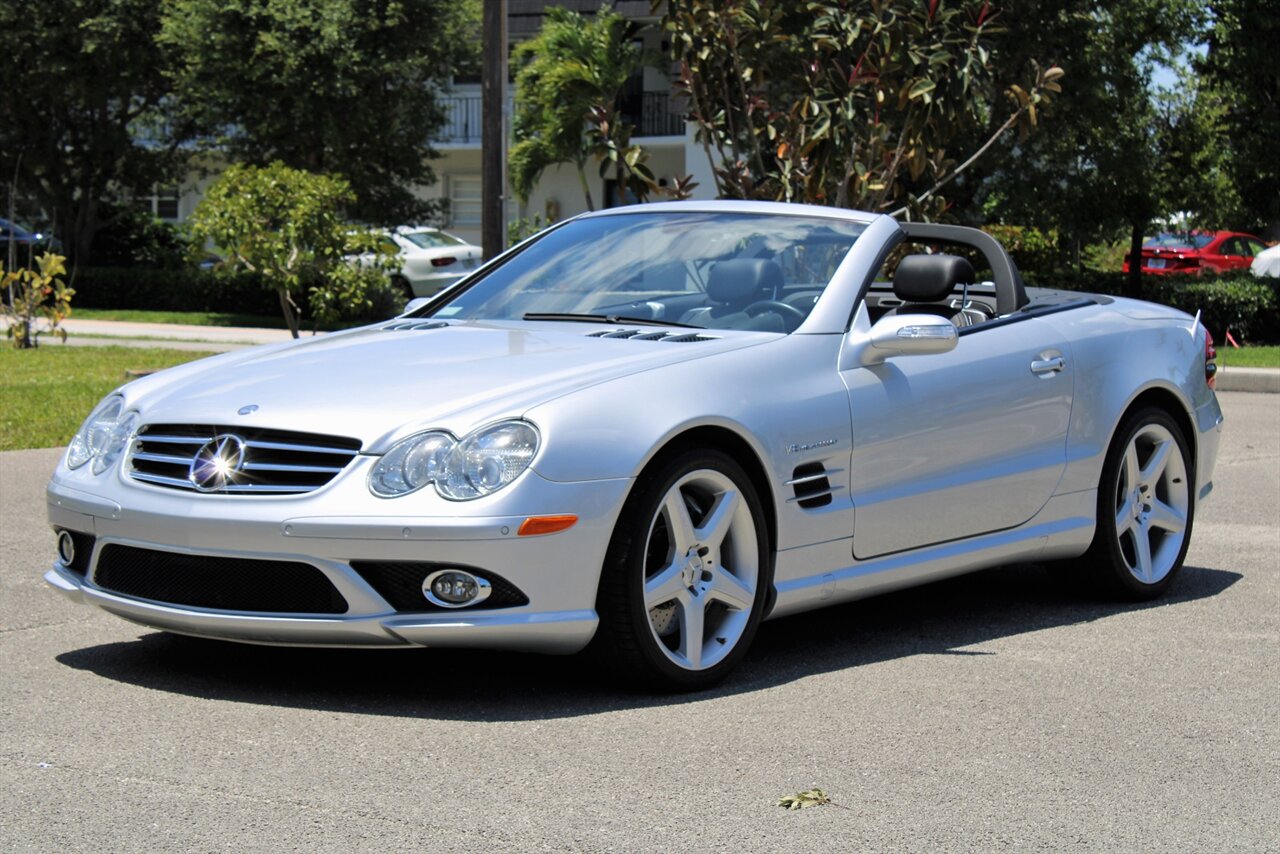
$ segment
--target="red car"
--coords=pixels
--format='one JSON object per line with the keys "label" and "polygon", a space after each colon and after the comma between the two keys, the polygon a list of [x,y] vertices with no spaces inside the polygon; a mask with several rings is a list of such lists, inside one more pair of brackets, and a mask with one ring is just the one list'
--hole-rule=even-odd
{"label": "red car", "polygon": [[[1141,251],[1142,257],[1141,272],[1153,274],[1180,273],[1200,273],[1208,271],[1224,271],[1249,268],[1254,255],[1263,250],[1265,245],[1259,238],[1247,234],[1224,231],[1211,232],[1162,233],[1144,243]],[[1129,272],[1131,256],[1126,256],[1123,267],[1124,272]]]}

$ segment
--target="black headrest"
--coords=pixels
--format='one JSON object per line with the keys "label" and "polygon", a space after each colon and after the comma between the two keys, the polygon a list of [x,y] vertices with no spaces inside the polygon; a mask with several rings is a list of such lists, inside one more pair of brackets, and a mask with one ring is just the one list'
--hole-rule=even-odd
{"label": "black headrest", "polygon": [[710,270],[707,286],[708,296],[716,303],[735,305],[747,303],[772,296],[783,284],[782,270],[775,261],[765,259],[735,259],[716,263]]}
{"label": "black headrest", "polygon": [[975,273],[969,261],[959,256],[940,254],[917,254],[905,256],[899,264],[893,278],[893,289],[895,296],[907,303],[924,303],[940,301],[952,292],[955,285],[962,283],[974,283]]}

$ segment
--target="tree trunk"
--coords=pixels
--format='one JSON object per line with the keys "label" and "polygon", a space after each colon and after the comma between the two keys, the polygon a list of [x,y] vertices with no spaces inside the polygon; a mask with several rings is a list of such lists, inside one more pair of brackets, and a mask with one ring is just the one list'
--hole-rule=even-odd
{"label": "tree trunk", "polygon": [[99,226],[98,213],[98,203],[96,199],[85,198],[75,201],[64,219],[71,224],[63,244],[73,265],[77,266],[88,265],[92,246]]}
{"label": "tree trunk", "polygon": [[1133,223],[1132,228],[1129,255],[1129,271],[1125,284],[1125,295],[1136,298],[1140,296],[1141,288],[1141,270],[1142,260],[1141,251],[1145,227],[1145,223]]}
{"label": "tree trunk", "polygon": [[299,338],[299,323],[287,290],[282,287],[276,287],[279,301],[286,324],[293,338]]}
{"label": "tree trunk", "polygon": [[595,210],[588,182],[583,165],[579,164],[577,170],[585,200],[588,212],[592,212]]}

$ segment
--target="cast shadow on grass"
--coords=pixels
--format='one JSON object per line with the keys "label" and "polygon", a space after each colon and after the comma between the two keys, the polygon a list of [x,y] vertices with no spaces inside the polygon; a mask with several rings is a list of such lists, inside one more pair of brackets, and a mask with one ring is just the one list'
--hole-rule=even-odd
{"label": "cast shadow on grass", "polygon": [[594,663],[582,657],[557,657],[526,654],[423,649],[397,651],[281,648],[196,640],[151,631],[133,640],[68,651],[56,657],[61,664],[124,683],[190,696],[251,704],[430,719],[498,721],[551,720],[618,710],[697,702],[777,686],[813,675],[845,670],[852,679],[860,666],[916,655],[998,655],[968,647],[1027,632],[1086,623],[1149,608],[1173,607],[1219,595],[1243,576],[1220,569],[1186,567],[1169,597],[1149,603],[1119,603],[1085,599],[1069,592],[1047,567],[1024,565],[998,568],[900,592],[765,623],[747,657],[723,685],[698,694],[656,695],[633,691],[600,677]]}

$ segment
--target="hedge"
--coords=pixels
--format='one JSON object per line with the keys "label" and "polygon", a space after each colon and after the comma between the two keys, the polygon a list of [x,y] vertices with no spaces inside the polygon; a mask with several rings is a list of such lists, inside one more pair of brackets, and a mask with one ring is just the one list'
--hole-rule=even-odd
{"label": "hedge", "polygon": [[169,311],[221,312],[275,316],[281,312],[276,292],[265,288],[258,274],[247,272],[218,272],[195,269],[163,270],[152,269],[103,267],[78,269],[70,284],[75,290],[72,307]]}
{"label": "hedge", "polygon": [[[229,272],[194,269],[163,270],[140,268],[79,268],[70,284],[75,288],[72,307],[168,311],[217,312],[278,317],[281,311],[276,293],[263,285],[260,275],[246,271]],[[371,295],[375,306],[370,310],[349,313],[342,318],[343,324],[371,322],[393,316],[403,307],[403,301],[388,285],[384,291]],[[305,298],[294,297],[304,309],[303,327],[309,327]]]}
{"label": "hedge", "polygon": [[[1171,306],[1193,315],[1200,310],[1202,322],[1218,341],[1223,341],[1228,327],[1236,340],[1254,343],[1280,343],[1280,280],[1254,277],[1246,272],[1213,276],[1143,276],[1138,296],[1142,299]],[[1029,285],[1120,296],[1125,295],[1127,274],[1064,270],[1045,275],[1025,275]]]}

